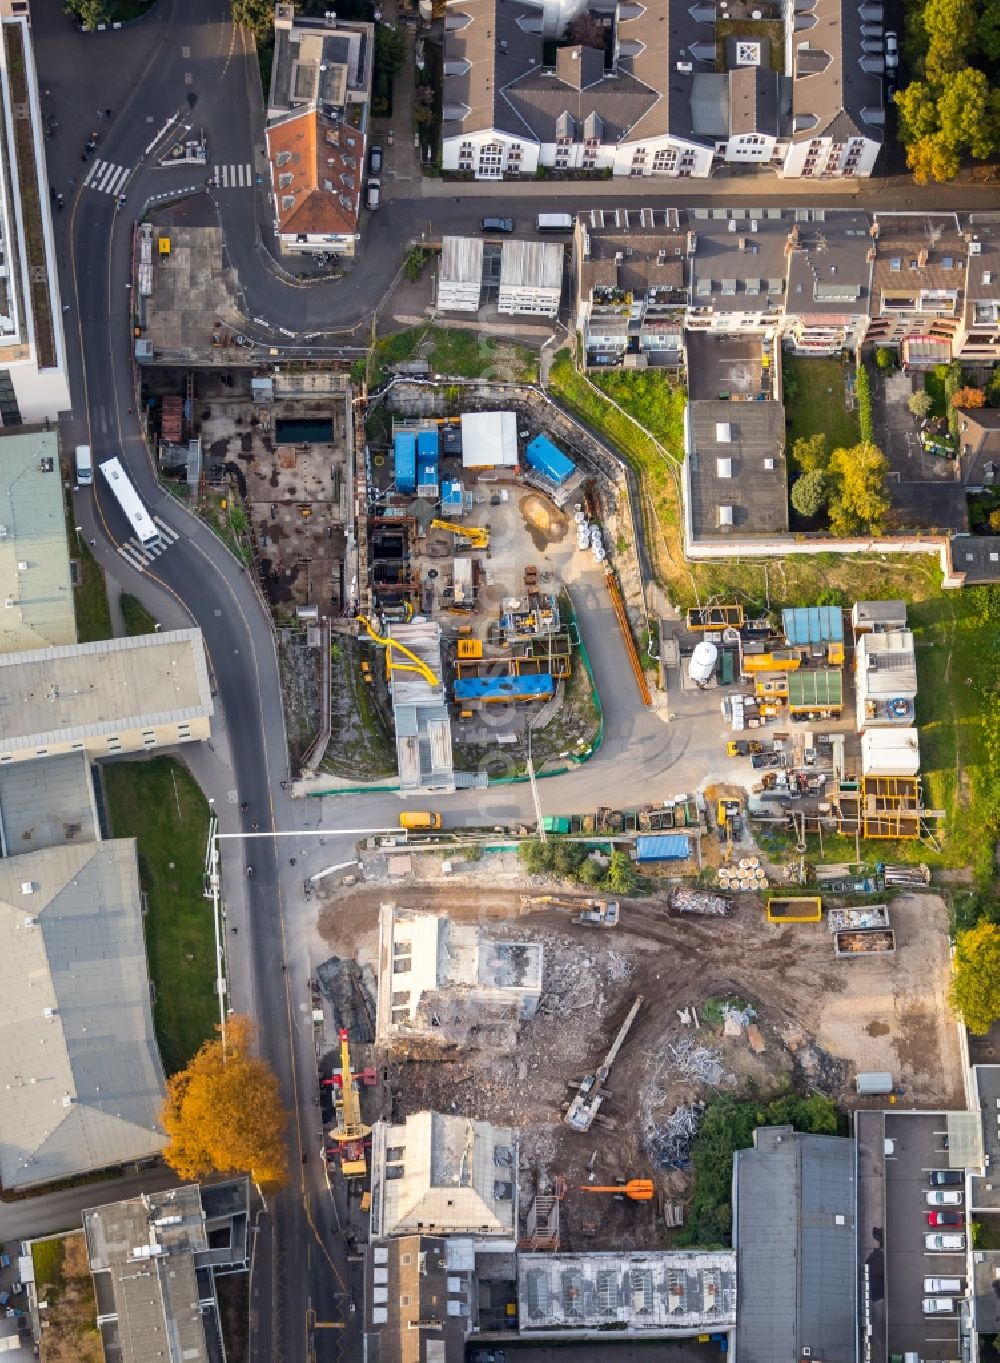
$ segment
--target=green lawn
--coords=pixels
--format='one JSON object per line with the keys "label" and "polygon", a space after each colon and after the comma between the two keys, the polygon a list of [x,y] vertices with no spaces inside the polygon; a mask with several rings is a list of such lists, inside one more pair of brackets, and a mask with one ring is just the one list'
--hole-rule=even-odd
{"label": "green lawn", "polygon": [[654,369],[642,371],[619,371],[591,375],[593,382],[609,397],[638,421],[672,454],[679,459],[683,456],[683,417],[686,404],[686,393],[662,371]]}
{"label": "green lawn", "polygon": [[844,365],[839,358],[820,357],[802,358],[785,354],[782,358],[784,381],[788,449],[798,438],[825,433],[829,450],[856,445],[861,437],[856,413],[845,410]]}
{"label": "green lawn", "polygon": [[120,599],[120,606],[127,635],[132,636],[151,634],[157,631],[157,622],[155,618],[135,596],[122,592]]}
{"label": "green lawn", "polygon": [[113,630],[103,570],[96,561],[85,539],[76,532],[71,504],[67,516],[67,534],[70,557],[76,559],[79,565],[79,584],[73,587],[77,640],[82,643],[109,639],[113,637]]}
{"label": "green lawn", "polygon": [[149,901],[145,929],[150,971],[156,992],[154,1021],[164,1067],[168,1075],[183,1067],[206,1038],[210,1038],[219,1012],[215,992],[215,954],[211,902],[202,897],[205,848],[209,822],[209,805],[186,768],[172,757],[158,757],[151,760],[106,765],[101,769],[113,836],[137,838],[140,876]]}
{"label": "green lawn", "polygon": [[530,349],[471,330],[428,326],[410,329],[378,339],[371,351],[368,370],[370,386],[377,387],[388,381],[395,366],[415,358],[425,358],[434,373],[444,378],[495,378],[502,381],[531,383],[537,380],[538,359]]}

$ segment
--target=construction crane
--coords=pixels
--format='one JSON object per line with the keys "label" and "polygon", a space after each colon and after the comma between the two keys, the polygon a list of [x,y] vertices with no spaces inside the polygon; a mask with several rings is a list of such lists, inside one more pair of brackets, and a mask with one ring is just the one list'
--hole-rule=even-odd
{"label": "construction crane", "polygon": [[[400,641],[390,636],[380,634],[369,620],[364,615],[359,615],[355,618],[375,643],[386,648],[386,658],[387,672],[390,677],[393,670],[415,672],[422,676],[431,688],[437,688],[440,684],[439,679],[431,668],[415,653]],[[393,658],[393,652],[397,653],[408,661],[398,661]]]}
{"label": "construction crane", "polygon": [[342,1171],[347,1178],[364,1177],[367,1172],[367,1165],[365,1153],[365,1140],[370,1134],[371,1128],[362,1122],[359,1097],[355,1085],[351,1062],[348,1033],[346,1029],[340,1029],[339,1034],[341,1049],[341,1083],[335,1100],[338,1125],[329,1135],[338,1146]]}
{"label": "construction crane", "polygon": [[608,1194],[634,1201],[650,1201],[654,1198],[655,1192],[653,1181],[649,1179],[636,1178],[613,1185],[569,1185],[565,1179],[559,1177],[556,1184],[556,1195],[561,1200],[569,1190],[595,1194]]}
{"label": "construction crane", "polygon": [[449,531],[455,535],[467,539],[471,548],[475,550],[488,550],[490,543],[490,532],[488,527],[467,526],[438,519],[433,519],[430,523],[430,528]]}
{"label": "construction crane", "polygon": [[612,1066],[620,1050],[644,1000],[641,995],[636,998],[601,1065],[596,1072],[586,1075],[581,1082],[578,1091],[569,1105],[563,1120],[574,1129],[580,1131],[588,1131],[595,1119],[606,1095],[604,1088]]}

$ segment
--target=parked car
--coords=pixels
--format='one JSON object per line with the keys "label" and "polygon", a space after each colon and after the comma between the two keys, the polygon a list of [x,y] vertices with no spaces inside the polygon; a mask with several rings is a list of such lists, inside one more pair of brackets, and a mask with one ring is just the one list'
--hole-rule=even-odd
{"label": "parked car", "polygon": [[943,1293],[954,1294],[962,1294],[962,1278],[956,1277],[941,1278],[935,1277],[926,1277],[923,1282],[924,1293],[933,1294]]}
{"label": "parked car", "polygon": [[953,1314],[955,1310],[955,1304],[953,1299],[949,1297],[932,1297],[923,1299],[922,1308],[925,1315]]}
{"label": "parked car", "polygon": [[936,1170],[929,1173],[929,1182],[931,1187],[961,1185],[965,1179],[961,1170]]}
{"label": "parked car", "polygon": [[481,231],[486,232],[508,234],[514,233],[514,220],[510,218],[498,217],[484,217],[481,223]]}
{"label": "parked car", "polygon": [[946,1210],[927,1212],[927,1221],[930,1226],[945,1227],[959,1227],[964,1225],[964,1216],[961,1212]]}
{"label": "parked car", "polygon": [[940,1252],[964,1252],[966,1244],[965,1233],[938,1233],[924,1234],[925,1250]]}
{"label": "parked car", "polygon": [[375,177],[379,176],[381,171],[383,158],[383,152],[381,146],[377,145],[371,145],[368,152],[368,171],[370,176]]}
{"label": "parked car", "polygon": [[366,206],[369,211],[373,211],[379,208],[380,200],[380,182],[377,180],[369,180],[367,186]]}
{"label": "parked car", "polygon": [[892,71],[897,68],[899,59],[898,40],[897,34],[893,31],[889,31],[885,34],[884,57],[885,67],[887,71]]}
{"label": "parked car", "polygon": [[963,1192],[956,1190],[936,1190],[925,1193],[927,1205],[934,1207],[951,1206],[961,1206],[963,1201]]}

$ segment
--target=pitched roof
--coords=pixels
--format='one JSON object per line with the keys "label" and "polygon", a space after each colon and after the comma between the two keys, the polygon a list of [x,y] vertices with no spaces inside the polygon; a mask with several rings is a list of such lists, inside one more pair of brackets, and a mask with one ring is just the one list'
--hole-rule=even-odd
{"label": "pitched roof", "polygon": [[856,9],[844,0],[796,0],[794,16],[792,104],[792,141],[800,142],[821,136],[845,140],[859,135],[880,143],[883,139],[882,57],[866,54],[862,46],[861,19]]}
{"label": "pitched roof", "polygon": [[328,118],[317,110],[306,110],[283,119],[267,129],[267,140],[278,227],[280,234],[353,234],[357,228],[363,168],[364,138],[360,131]]}
{"label": "pitched roof", "polygon": [[542,64],[541,12],[534,6],[514,0],[449,0],[446,16],[443,93],[443,134],[445,138],[494,129],[528,140],[535,140],[532,132],[504,93],[510,84]]}
{"label": "pitched roof", "polygon": [[57,847],[0,861],[0,935],[5,943],[0,964],[0,1082],[9,1100],[0,1106],[0,1180],[6,1188],[34,1185],[147,1156],[161,1149],[166,1139],[158,1123],[165,1082],[153,1032],[135,842],[122,840],[95,844]]}
{"label": "pitched roof", "polygon": [[773,136],[778,136],[778,77],[776,73],[758,66],[742,66],[728,71],[729,112],[729,130],[731,134],[758,133]]}

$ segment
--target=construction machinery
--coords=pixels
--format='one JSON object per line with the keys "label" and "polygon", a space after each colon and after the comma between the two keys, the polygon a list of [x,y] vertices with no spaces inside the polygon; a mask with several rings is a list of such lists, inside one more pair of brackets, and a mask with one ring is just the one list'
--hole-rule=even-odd
{"label": "construction machinery", "polygon": [[525,906],[548,906],[567,909],[574,913],[573,922],[581,925],[601,927],[615,927],[619,924],[620,910],[618,901],[591,898],[583,899],[567,896],[544,894],[542,895],[521,895],[521,904]]}
{"label": "construction machinery", "polygon": [[330,1133],[330,1138],[338,1148],[342,1172],[346,1178],[363,1178],[368,1171],[364,1143],[372,1130],[361,1121],[360,1101],[352,1069],[347,1029],[340,1029],[339,1036],[341,1051],[340,1085],[335,1098],[337,1125]]}
{"label": "construction machinery", "polygon": [[430,523],[430,528],[452,532],[455,536],[466,539],[471,549],[484,551],[489,549],[490,541],[490,532],[488,527],[467,526],[438,519],[433,519]]}
{"label": "construction machinery", "polygon": [[[356,620],[364,629],[373,642],[386,649],[386,670],[389,677],[394,670],[415,672],[422,676],[431,688],[437,688],[440,684],[440,680],[429,666],[414,652],[398,640],[390,636],[380,634],[373,624],[364,615],[357,615]],[[399,661],[393,654],[397,654],[406,661]]]}
{"label": "construction machinery", "polygon": [[643,996],[637,996],[602,1063],[596,1071],[584,1077],[575,1096],[569,1104],[563,1120],[576,1131],[588,1131],[593,1123],[606,1096],[605,1086],[613,1064],[643,1003]]}
{"label": "construction machinery", "polygon": [[577,1191],[594,1194],[612,1195],[621,1200],[639,1201],[651,1201],[655,1195],[654,1183],[651,1179],[635,1178],[628,1180],[623,1179],[614,1185],[570,1185],[564,1178],[560,1177],[556,1181],[556,1196],[561,1200],[568,1191]]}

